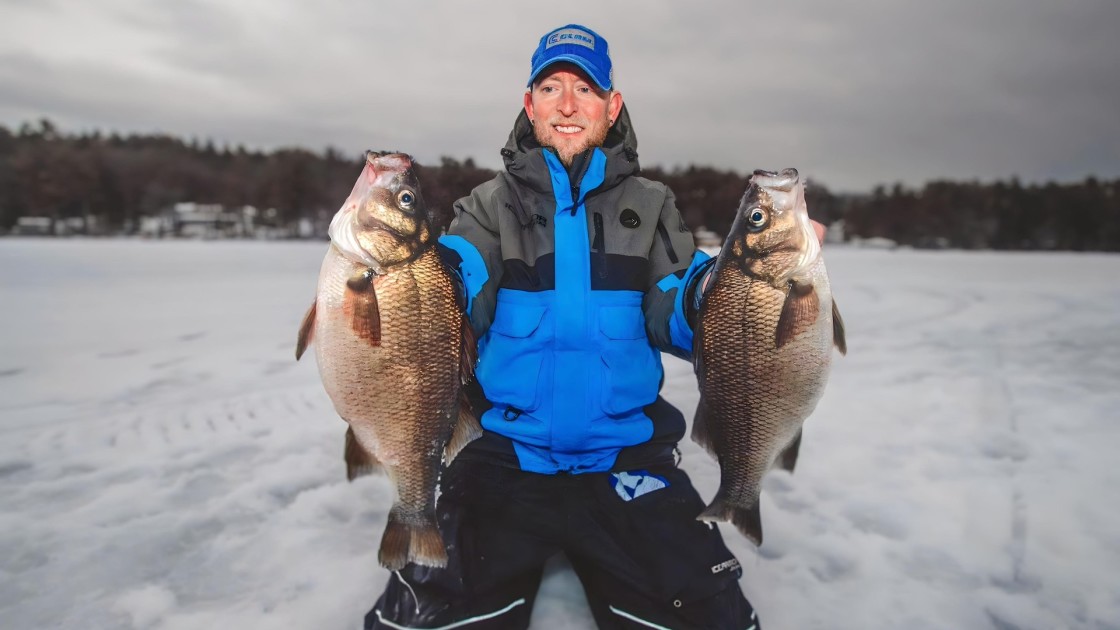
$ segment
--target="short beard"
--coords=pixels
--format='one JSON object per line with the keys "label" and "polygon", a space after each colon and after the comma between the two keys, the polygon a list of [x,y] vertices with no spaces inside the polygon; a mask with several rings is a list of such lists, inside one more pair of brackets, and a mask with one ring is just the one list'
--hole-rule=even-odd
{"label": "short beard", "polygon": [[609,132],[611,125],[605,121],[601,128],[587,129],[590,134],[584,142],[571,148],[556,147],[546,135],[551,126],[552,122],[535,121],[533,125],[534,136],[541,146],[551,148],[555,150],[562,164],[567,167],[571,166],[575,157],[592,148],[602,146]]}

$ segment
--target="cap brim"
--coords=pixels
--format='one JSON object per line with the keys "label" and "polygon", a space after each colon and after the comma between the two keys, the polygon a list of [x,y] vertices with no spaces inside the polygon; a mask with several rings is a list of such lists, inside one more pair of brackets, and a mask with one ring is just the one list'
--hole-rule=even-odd
{"label": "cap brim", "polygon": [[596,72],[592,69],[586,60],[578,56],[569,54],[561,54],[550,59],[539,67],[533,69],[529,80],[526,86],[531,86],[532,84],[542,72],[550,66],[560,62],[572,63],[582,69],[602,90],[611,90],[611,85],[609,80],[606,85],[596,76]]}

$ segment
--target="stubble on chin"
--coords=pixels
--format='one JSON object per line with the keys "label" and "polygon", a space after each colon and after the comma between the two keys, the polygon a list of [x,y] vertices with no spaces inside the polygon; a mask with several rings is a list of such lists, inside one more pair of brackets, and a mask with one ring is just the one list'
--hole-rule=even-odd
{"label": "stubble on chin", "polygon": [[538,121],[533,126],[534,135],[537,141],[541,146],[555,149],[562,164],[566,166],[570,166],[575,157],[590,148],[602,146],[609,131],[610,125],[605,121],[593,128],[584,126],[587,135],[579,141],[574,143],[568,142],[557,142],[553,136],[557,133],[552,127],[553,123],[549,123]]}

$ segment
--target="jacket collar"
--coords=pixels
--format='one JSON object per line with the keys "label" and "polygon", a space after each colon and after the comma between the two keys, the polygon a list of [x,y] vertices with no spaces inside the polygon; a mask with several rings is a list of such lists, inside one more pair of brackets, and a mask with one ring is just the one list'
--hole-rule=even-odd
{"label": "jacket collar", "polygon": [[[523,108],[519,113],[502,153],[507,172],[528,187],[542,193],[552,192],[551,177],[542,152],[553,150],[544,148],[537,142],[526,114]],[[637,151],[637,139],[626,108],[624,104],[616,121],[609,131],[601,149],[607,158],[603,182],[599,188],[606,189],[616,186],[624,179],[640,170]]]}

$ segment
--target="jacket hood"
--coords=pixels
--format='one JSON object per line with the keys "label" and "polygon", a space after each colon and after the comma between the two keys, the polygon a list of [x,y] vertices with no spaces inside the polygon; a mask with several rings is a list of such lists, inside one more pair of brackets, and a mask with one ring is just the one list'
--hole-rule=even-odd
{"label": "jacket hood", "polygon": [[[541,192],[551,191],[551,178],[542,153],[547,150],[537,142],[526,112],[521,109],[505,146],[501,151],[507,172],[512,176],[522,181],[528,186]],[[617,119],[608,132],[601,149],[608,158],[603,183],[600,188],[611,188],[627,177],[639,171],[637,140],[627,109],[624,103]]]}

